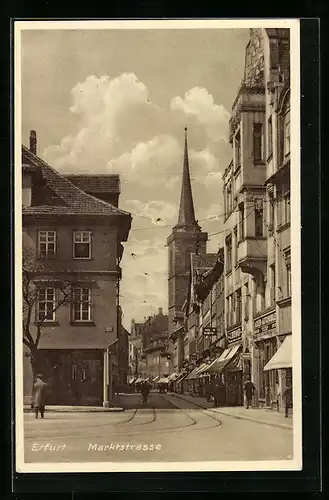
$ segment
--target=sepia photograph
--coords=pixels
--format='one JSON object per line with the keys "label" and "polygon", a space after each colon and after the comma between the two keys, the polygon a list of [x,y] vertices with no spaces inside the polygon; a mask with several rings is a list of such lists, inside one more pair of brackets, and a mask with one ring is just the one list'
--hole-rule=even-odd
{"label": "sepia photograph", "polygon": [[294,19],[197,21],[15,21],[15,110],[15,365],[16,471],[23,472],[194,471],[302,470],[301,304],[300,267],[300,104],[299,21]]}

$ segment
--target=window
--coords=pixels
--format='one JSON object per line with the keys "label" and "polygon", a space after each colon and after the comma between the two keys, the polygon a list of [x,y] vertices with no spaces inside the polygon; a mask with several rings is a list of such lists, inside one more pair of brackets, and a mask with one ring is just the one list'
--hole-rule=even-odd
{"label": "window", "polygon": [[259,163],[263,161],[262,140],[263,142],[262,133],[262,124],[260,123],[254,123],[253,130],[253,151],[254,161],[255,163]]}
{"label": "window", "polygon": [[271,285],[270,292],[270,301],[271,305],[275,304],[276,296],[276,275],[275,264],[274,264],[270,266],[271,280],[270,287]]}
{"label": "window", "polygon": [[291,275],[291,254],[290,250],[287,250],[285,253],[286,276],[286,283],[287,297],[290,297],[291,295],[292,290]]}
{"label": "window", "polygon": [[229,327],[231,323],[230,322],[230,313],[231,315],[230,310],[231,305],[230,302],[230,297],[227,297],[226,302],[226,317],[227,327]]}
{"label": "window", "polygon": [[234,257],[234,262],[235,266],[237,265],[238,261],[238,230],[237,225],[234,229],[234,244],[235,248]]}
{"label": "window", "polygon": [[242,319],[242,301],[241,292],[241,288],[239,288],[236,292],[236,323],[241,323]]}
{"label": "window", "polygon": [[56,296],[56,292],[54,288],[41,288],[37,290],[37,316],[36,320],[39,322],[55,321]]}
{"label": "window", "polygon": [[291,218],[290,198],[290,192],[286,194],[285,194],[283,198],[283,224],[290,222]]}
{"label": "window", "polygon": [[271,233],[273,231],[274,225],[274,201],[272,197],[271,198],[270,196],[268,205],[269,215],[269,220],[268,229]]}
{"label": "window", "polygon": [[38,234],[38,254],[40,258],[49,258],[54,257],[54,256],[56,252],[56,231],[39,231]]}
{"label": "window", "polygon": [[244,226],[244,222],[245,218],[244,213],[244,205],[242,202],[239,206],[239,239],[240,241],[244,239],[245,235]]}
{"label": "window", "polygon": [[273,153],[273,138],[272,121],[272,117],[270,117],[268,121],[268,140],[267,142],[268,146],[268,150],[267,154],[269,158]]}
{"label": "window", "polygon": [[241,164],[241,142],[240,131],[238,131],[235,136],[234,140],[235,148],[235,168],[239,167]]}
{"label": "window", "polygon": [[285,115],[284,120],[284,156],[288,155],[290,152],[290,114],[289,112]]}
{"label": "window", "polygon": [[226,216],[227,216],[231,213],[232,209],[232,187],[230,182],[227,186],[226,193]]}
{"label": "window", "polygon": [[87,321],[91,321],[91,290],[88,288],[75,288],[73,295],[73,321],[76,322]]}
{"label": "window", "polygon": [[249,318],[250,297],[249,288],[248,283],[244,285],[244,316],[245,320],[248,320]]}
{"label": "window", "polygon": [[74,231],[73,238],[73,259],[91,259],[91,231]]}
{"label": "window", "polygon": [[232,238],[230,235],[227,239],[226,237],[226,272],[230,272],[232,269]]}
{"label": "window", "polygon": [[255,236],[258,237],[263,237],[263,207],[259,205],[255,209]]}

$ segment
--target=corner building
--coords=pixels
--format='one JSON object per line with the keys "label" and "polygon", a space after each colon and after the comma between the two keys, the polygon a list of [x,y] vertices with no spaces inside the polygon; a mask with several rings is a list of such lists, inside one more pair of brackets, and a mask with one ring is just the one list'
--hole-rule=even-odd
{"label": "corner building", "polygon": [[[289,256],[288,227],[279,228],[277,222],[279,214],[288,213],[290,206],[288,174],[275,174],[281,167],[283,132],[284,119],[287,124],[289,119],[277,116],[275,97],[280,89],[287,88],[289,77],[289,30],[274,29],[250,29],[250,39],[246,47],[244,76],[233,105],[230,123],[230,140],[233,151],[233,159],[224,174],[225,230],[225,326],[229,346],[241,346],[241,363],[231,382],[240,388],[250,376],[256,387],[256,404],[270,406],[282,404],[281,395],[283,391],[280,369],[265,369],[280,345],[280,327],[278,323],[278,314],[289,332],[289,312],[279,313],[278,292],[283,276],[282,250],[284,246]],[[287,309],[289,300],[282,302],[281,310]],[[280,201],[276,194],[281,191]]]}

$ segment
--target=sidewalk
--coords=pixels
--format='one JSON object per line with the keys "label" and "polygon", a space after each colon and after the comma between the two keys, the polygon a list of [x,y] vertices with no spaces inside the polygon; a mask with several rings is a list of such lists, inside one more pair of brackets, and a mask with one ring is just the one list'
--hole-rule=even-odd
{"label": "sidewalk", "polygon": [[[46,405],[46,411],[49,412],[75,413],[103,412],[121,412],[125,410],[120,407],[114,407],[106,408],[102,407],[84,406],[70,406],[50,405]],[[29,406],[24,404],[24,412],[32,413],[35,411]]]}
{"label": "sidewalk", "polygon": [[226,407],[214,408],[214,402],[207,402],[205,398],[196,396],[189,396],[184,394],[172,393],[167,393],[170,395],[184,400],[206,409],[210,409],[215,412],[238,419],[252,421],[271,426],[284,428],[292,430],[293,428],[293,420],[291,416],[287,418],[281,413],[273,410],[256,408],[247,409],[244,407]]}

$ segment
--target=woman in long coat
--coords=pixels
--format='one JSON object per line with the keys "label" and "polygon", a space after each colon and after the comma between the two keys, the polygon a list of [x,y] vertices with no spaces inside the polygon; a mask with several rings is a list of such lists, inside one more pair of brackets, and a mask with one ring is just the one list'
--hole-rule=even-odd
{"label": "woman in long coat", "polygon": [[35,417],[37,420],[38,416],[39,411],[42,419],[43,417],[44,419],[44,415],[46,400],[46,391],[48,387],[48,384],[43,381],[41,375],[37,375],[35,385],[34,383],[33,392],[33,400],[32,404],[35,411]]}

